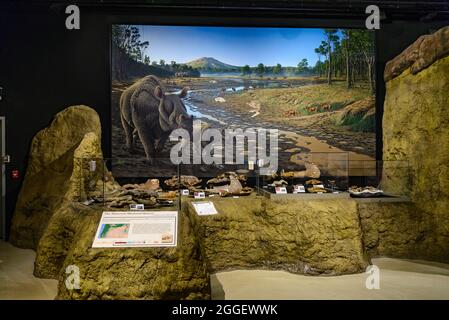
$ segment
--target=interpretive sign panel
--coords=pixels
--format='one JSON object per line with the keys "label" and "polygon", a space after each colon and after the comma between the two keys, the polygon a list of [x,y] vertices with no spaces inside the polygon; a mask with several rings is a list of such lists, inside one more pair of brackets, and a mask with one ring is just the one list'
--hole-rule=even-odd
{"label": "interpretive sign panel", "polygon": [[175,247],[177,244],[177,228],[178,212],[174,211],[143,211],[139,212],[133,211],[105,211],[102,215],[95,237],[92,247],[97,248],[122,247]]}

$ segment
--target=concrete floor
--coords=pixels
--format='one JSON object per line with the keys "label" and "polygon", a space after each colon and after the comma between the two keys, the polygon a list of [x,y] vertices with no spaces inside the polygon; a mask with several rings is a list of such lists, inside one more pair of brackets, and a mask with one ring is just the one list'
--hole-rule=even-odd
{"label": "concrete floor", "polygon": [[[314,277],[290,274],[286,272],[278,271],[248,270],[240,271],[222,272],[212,275],[212,298],[217,299],[449,299],[449,264],[445,264],[414,260],[408,260],[385,258],[377,258],[372,261],[380,270],[380,289],[367,289],[365,285],[368,274],[360,274],[330,277]],[[53,299],[56,294],[57,280],[36,279],[32,274],[35,254],[32,250],[18,249],[7,243],[0,241],[0,299]]]}
{"label": "concrete floor", "polygon": [[350,275],[327,277],[316,277],[296,275],[281,271],[255,271],[251,270],[224,272],[219,273],[212,276],[213,294],[213,299],[278,299],[283,300],[320,299],[330,300],[335,299],[354,300],[397,299],[449,299],[449,265],[422,261],[385,258],[375,258],[373,264],[379,267],[380,281],[380,289],[367,289],[365,283],[369,275],[364,273]]}
{"label": "concrete floor", "polygon": [[8,243],[0,241],[0,300],[13,300],[17,299],[36,300],[54,299],[57,292],[57,280],[40,279],[33,276],[35,253],[33,250],[17,248]]}

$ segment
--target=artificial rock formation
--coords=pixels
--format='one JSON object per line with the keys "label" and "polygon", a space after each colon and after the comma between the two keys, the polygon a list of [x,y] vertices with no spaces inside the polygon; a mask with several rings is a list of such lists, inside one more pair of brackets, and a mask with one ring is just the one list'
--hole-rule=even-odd
{"label": "artificial rock formation", "polygon": [[430,35],[424,35],[419,38],[399,55],[387,63],[384,74],[384,79],[386,83],[400,75],[407,70],[414,75],[430,66],[435,62],[449,55],[449,26],[447,26]]}
{"label": "artificial rock formation", "polygon": [[65,202],[85,197],[86,183],[94,183],[99,178],[100,170],[90,174],[83,158],[102,158],[101,147],[101,128],[98,114],[92,109],[86,106],[73,106],[62,111],[55,116],[50,126],[39,132],[34,138],[31,145],[29,156],[29,161],[22,188],[18,198],[12,223],[10,241],[16,246],[35,249],[47,226],[48,222],[56,210]]}
{"label": "artificial rock formation", "polygon": [[[58,266],[61,270],[58,277],[59,281],[57,299],[195,299],[210,299],[210,287],[209,274],[206,267],[205,260],[199,247],[199,241],[191,228],[190,221],[183,215],[179,215],[178,230],[178,243],[176,248],[92,248],[92,243],[103,209],[102,207],[81,209],[79,205],[75,204],[60,214],[60,225],[53,229],[53,235],[58,235],[57,242],[65,241],[67,245],[67,254],[62,264]],[[77,291],[68,289],[65,282],[67,276],[64,270],[71,265],[78,266],[80,273],[80,287]],[[41,258],[35,261],[52,261],[54,252],[51,248],[55,241],[48,241],[48,251],[40,251]],[[72,218],[79,221],[68,223]],[[61,230],[71,230],[68,233]],[[84,218],[77,218],[81,214]],[[60,228],[65,225],[65,229]]]}
{"label": "artificial rock formation", "polygon": [[[409,221],[415,220],[418,215],[423,221],[419,223],[427,232],[420,228],[416,230],[416,237],[425,236],[426,240],[418,247],[414,241],[410,242],[411,247],[409,257],[420,257],[449,262],[449,95],[449,27],[445,27],[431,35],[421,37],[401,54],[387,64],[385,72],[386,91],[383,120],[383,155],[387,169],[383,174],[382,188],[393,193],[408,193],[414,205],[409,212]],[[394,161],[404,161],[395,169]],[[393,247],[397,244],[393,239],[389,246]],[[379,250],[379,254],[385,254],[384,250]]]}
{"label": "artificial rock formation", "polygon": [[430,223],[426,215],[421,212],[415,207],[413,203],[407,202],[398,203],[396,202],[366,202],[360,201],[358,204],[358,212],[362,229],[364,246],[366,251],[371,257],[380,256],[385,256],[403,258],[421,258],[432,259],[434,250],[432,237],[429,237],[433,231],[434,226]]}
{"label": "artificial rock formation", "polygon": [[202,247],[207,258],[209,270],[214,272],[233,269],[281,269],[294,273],[314,275],[333,275],[363,272],[369,263],[364,253],[362,235],[355,201],[347,199],[337,200],[272,200],[262,197],[249,196],[236,199],[212,198],[219,214],[210,216],[197,216],[189,202],[184,204],[183,209],[194,223],[194,228],[200,237]]}
{"label": "artificial rock formation", "polygon": [[[178,229],[178,244],[177,248],[105,249],[91,249],[97,226],[104,208],[98,204],[88,206],[83,204],[84,200],[100,195],[104,191],[123,191],[103,165],[100,143],[100,123],[97,113],[91,108],[84,106],[74,106],[66,109],[56,115],[50,126],[37,134],[33,141],[30,153],[30,162],[14,215],[10,241],[17,246],[36,249],[36,256],[34,274],[39,277],[59,279],[58,299],[210,299],[210,286],[209,277],[197,238],[191,230],[189,220],[180,215]],[[80,272],[80,289],[69,290],[65,284],[67,266],[77,266]],[[91,161],[95,161],[95,171],[91,167]]]}

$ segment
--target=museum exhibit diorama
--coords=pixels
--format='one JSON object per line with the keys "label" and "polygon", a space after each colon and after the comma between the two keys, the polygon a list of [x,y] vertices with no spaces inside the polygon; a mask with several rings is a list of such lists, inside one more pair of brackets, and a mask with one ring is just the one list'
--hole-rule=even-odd
{"label": "museum exhibit diorama", "polygon": [[[0,299],[32,298],[79,299],[258,299],[301,298],[345,299],[449,299],[449,1],[403,2],[373,1],[374,9],[366,11],[367,3],[345,1],[337,6],[325,1],[278,2],[259,1],[243,4],[189,4],[136,1],[135,6],[121,1],[80,1],[69,9],[64,1],[36,1],[33,6],[12,2],[0,5],[1,66],[0,71],[2,178],[2,241],[0,260]],[[27,278],[46,287],[51,296],[27,292],[26,280],[15,280],[13,270],[24,268],[12,261],[26,249],[31,249]],[[410,271],[405,264],[422,266],[414,276],[429,275],[421,284],[402,283],[387,272]],[[308,293],[287,295],[280,275],[294,279],[291,283],[307,283]],[[251,278],[238,271],[257,276],[258,288],[268,286],[271,293],[245,292]],[[391,270],[381,265],[384,261],[399,265]],[[379,270],[379,280],[365,280]],[[380,25],[369,29],[371,19]],[[264,276],[266,271],[282,272]]]}

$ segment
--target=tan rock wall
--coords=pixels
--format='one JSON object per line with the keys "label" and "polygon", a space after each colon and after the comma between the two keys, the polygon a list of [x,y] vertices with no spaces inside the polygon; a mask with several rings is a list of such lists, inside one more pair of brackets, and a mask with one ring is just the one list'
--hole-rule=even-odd
{"label": "tan rock wall", "polygon": [[[391,174],[383,176],[383,188],[388,191],[397,192],[409,190],[414,207],[409,212],[410,219],[418,215],[430,229],[425,232],[426,245],[418,251],[427,250],[427,256],[437,260],[449,261],[449,57],[444,52],[449,51],[449,26],[437,32],[434,36],[430,36],[420,39],[400,56],[387,65],[386,74],[386,94],[383,121],[383,157],[387,160],[406,160],[410,167],[410,179],[400,179],[398,175]],[[414,51],[415,58],[411,59],[410,51]],[[379,254],[385,254],[384,250],[379,250]],[[393,69],[402,71],[391,73]],[[399,67],[407,64],[407,68]],[[413,257],[412,249],[409,257]]]}
{"label": "tan rock wall", "polygon": [[[209,274],[205,263],[205,259],[199,246],[199,240],[196,234],[192,231],[189,219],[183,215],[179,214],[178,235],[178,244],[176,248],[91,248],[92,244],[103,209],[101,206],[93,209],[86,207],[82,209],[75,204],[57,214],[57,219],[53,219],[54,226],[42,240],[41,249],[45,246],[46,250],[39,250],[36,262],[36,269],[41,274],[53,269],[56,273],[52,274],[53,278],[59,279],[57,299],[144,299],[148,300],[163,299],[210,299],[210,287]],[[70,265],[78,266],[80,273],[80,290],[68,290],[65,283],[67,275],[64,270]],[[63,247],[63,242],[67,235],[63,230],[70,230],[69,236],[72,240]],[[78,222],[68,224],[69,219],[78,218]],[[56,252],[53,248],[60,248]],[[64,255],[64,259],[59,258]]]}
{"label": "tan rock wall", "polygon": [[189,203],[184,205],[183,210],[188,212],[199,236],[211,271],[254,268],[281,269],[296,273],[316,275],[332,275],[363,272],[368,264],[368,260],[364,253],[362,235],[355,201],[347,199],[339,200],[317,200],[313,201],[295,200],[270,200],[263,197],[250,196],[238,199],[214,198],[213,201],[220,215],[198,217]]}
{"label": "tan rock wall", "polygon": [[405,203],[360,202],[358,206],[365,250],[371,257],[384,256],[403,258],[430,259],[435,259],[435,253],[432,235],[434,228],[427,216],[420,211],[411,203]]}
{"label": "tan rock wall", "polygon": [[62,111],[55,116],[50,126],[39,132],[33,139],[30,150],[29,161],[24,181],[18,199],[11,226],[10,242],[17,246],[35,249],[53,214],[64,201],[81,200],[85,195],[85,177],[91,182],[96,182],[95,178],[100,178],[100,169],[94,174],[98,177],[89,176],[89,170],[85,162],[79,160],[85,157],[90,157],[102,159],[101,142],[101,124],[97,113],[92,109],[86,106],[73,106]]}

